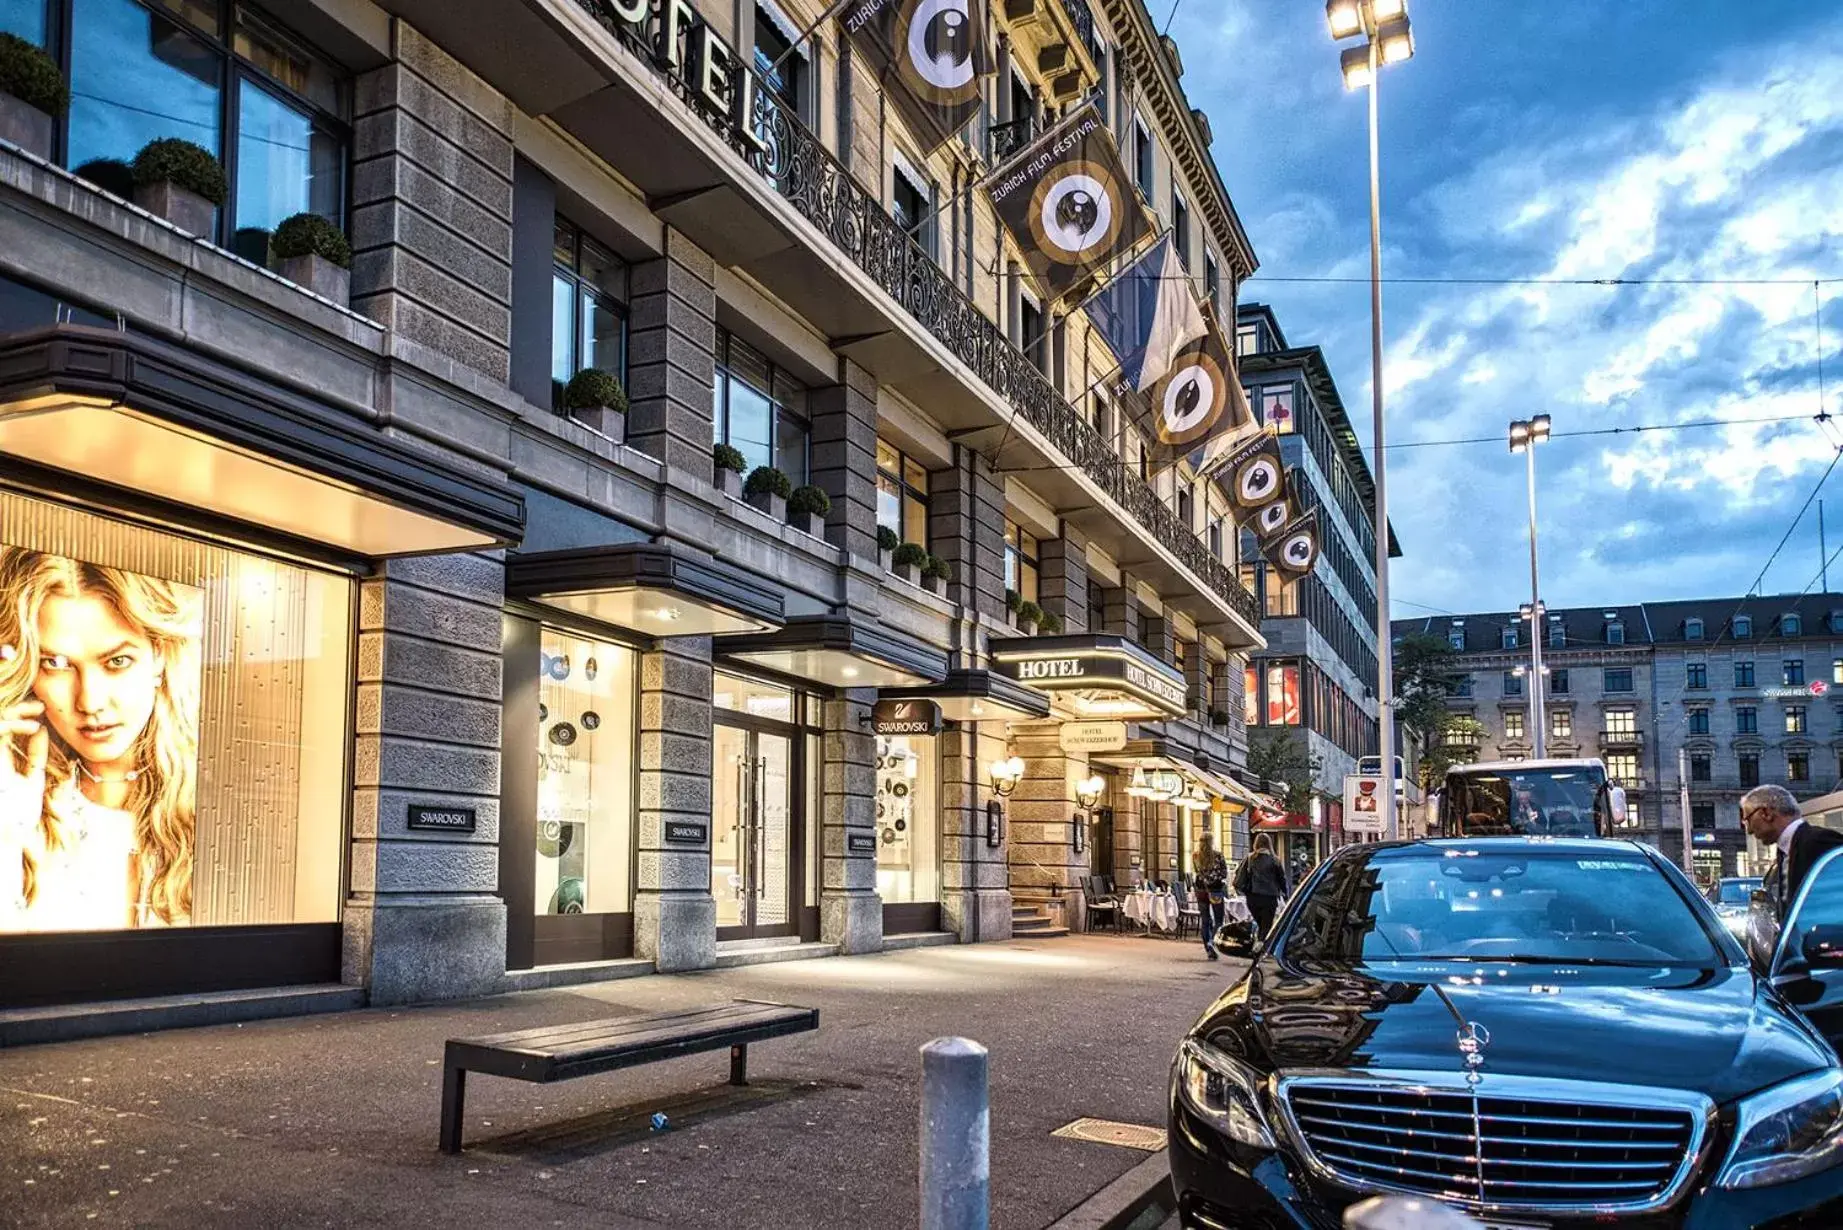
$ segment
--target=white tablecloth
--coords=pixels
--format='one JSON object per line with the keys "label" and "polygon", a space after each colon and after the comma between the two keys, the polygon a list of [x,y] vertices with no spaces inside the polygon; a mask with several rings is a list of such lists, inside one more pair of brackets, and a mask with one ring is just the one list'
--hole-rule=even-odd
{"label": "white tablecloth", "polygon": [[1122,893],[1122,909],[1128,918],[1143,925],[1173,932],[1177,926],[1179,907],[1177,900],[1170,894],[1141,889]]}

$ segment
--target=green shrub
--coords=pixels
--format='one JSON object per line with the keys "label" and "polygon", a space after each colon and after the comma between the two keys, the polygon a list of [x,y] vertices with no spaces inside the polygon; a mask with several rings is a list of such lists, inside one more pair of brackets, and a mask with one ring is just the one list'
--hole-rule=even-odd
{"label": "green shrub", "polygon": [[617,378],[607,371],[596,368],[586,368],[577,372],[565,386],[564,401],[566,408],[577,410],[605,408],[618,413],[625,413],[629,407],[625,392]]}
{"label": "green shrub", "polygon": [[728,444],[719,442],[714,445],[712,450],[713,462],[718,469],[730,471],[740,475],[747,469],[747,459],[740,450]]}
{"label": "green shrub", "polygon": [[950,569],[948,564],[938,556],[930,552],[921,567],[921,572],[924,577],[945,581],[950,578]]}
{"label": "green shrub", "polygon": [[67,110],[69,99],[68,87],[53,58],[36,45],[12,34],[0,33],[0,91],[54,117],[60,116]]}
{"label": "green shrub", "polygon": [[879,526],[877,530],[877,543],[880,551],[894,551],[900,543],[899,535],[892,529],[886,526]]}
{"label": "green shrub", "polygon": [[1016,614],[1019,610],[1022,599],[1020,593],[1014,589],[1006,588],[1005,593],[1005,607],[1008,612]]}
{"label": "green shrub", "polygon": [[1038,626],[1040,632],[1053,635],[1061,632],[1063,628],[1061,618],[1052,612],[1044,611],[1041,616]]}
{"label": "green shrub", "polygon": [[132,167],[126,162],[116,159],[105,158],[91,160],[75,168],[75,175],[103,190],[126,200],[132,197],[134,182]]}
{"label": "green shrub", "polygon": [[745,481],[745,494],[750,495],[770,494],[786,500],[792,493],[791,479],[779,469],[767,466],[760,466],[751,471]]}
{"label": "green shrub", "polygon": [[270,249],[278,259],[318,256],[341,268],[350,268],[352,253],[350,244],[345,234],[337,225],[320,215],[311,213],[298,213],[283,220],[276,228],[270,240]]}
{"label": "green shrub", "polygon": [[821,488],[811,485],[806,485],[794,489],[788,498],[788,511],[792,514],[808,514],[823,517],[829,513],[831,506],[830,498]]}
{"label": "green shrub", "polygon": [[139,187],[168,182],[194,193],[215,206],[221,206],[227,197],[228,185],[223,166],[215,156],[198,144],[176,138],[162,138],[150,142],[140,150],[133,162],[134,183]]}
{"label": "green shrub", "polygon": [[1016,615],[1020,624],[1040,624],[1045,614],[1036,603],[1026,600],[1020,602],[1016,610]]}
{"label": "green shrub", "polygon": [[911,567],[919,569],[926,565],[928,554],[919,544],[903,542],[894,549],[893,562],[897,567]]}

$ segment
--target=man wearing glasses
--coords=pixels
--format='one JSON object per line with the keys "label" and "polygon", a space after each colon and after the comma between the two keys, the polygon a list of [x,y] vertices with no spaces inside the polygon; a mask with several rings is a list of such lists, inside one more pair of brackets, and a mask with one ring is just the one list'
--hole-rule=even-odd
{"label": "man wearing glasses", "polygon": [[1740,801],[1743,828],[1761,843],[1775,846],[1778,854],[1763,886],[1773,900],[1776,913],[1781,917],[1796,898],[1800,887],[1812,867],[1825,852],[1843,843],[1843,833],[1807,823],[1802,817],[1799,802],[1787,788],[1776,785],[1761,785],[1747,792]]}

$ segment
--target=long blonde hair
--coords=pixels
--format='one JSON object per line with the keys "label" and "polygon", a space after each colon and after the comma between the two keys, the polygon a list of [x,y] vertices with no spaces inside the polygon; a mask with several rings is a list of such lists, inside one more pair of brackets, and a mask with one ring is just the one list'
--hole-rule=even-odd
{"label": "long blonde hair", "polygon": [[[161,668],[151,715],[131,749],[139,772],[129,784],[124,808],[134,819],[138,867],[137,923],[145,911],[167,924],[190,921],[195,848],[200,650],[203,607],[197,590],[133,572],[15,547],[0,546],[0,644],[16,648],[10,659],[0,660],[0,709],[31,698],[39,669],[38,617],[47,599],[89,597],[104,601],[119,619],[146,637]],[[41,819],[46,849],[63,849],[70,837],[50,804],[55,787],[71,781],[78,772],[77,757],[51,729],[45,807]],[[28,904],[36,895],[36,867],[27,853],[24,884]],[[23,756],[16,756],[16,768],[24,770]]]}

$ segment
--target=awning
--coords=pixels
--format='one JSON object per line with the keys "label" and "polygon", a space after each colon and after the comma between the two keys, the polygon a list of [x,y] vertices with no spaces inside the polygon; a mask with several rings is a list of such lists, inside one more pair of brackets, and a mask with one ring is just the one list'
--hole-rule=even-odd
{"label": "awning", "polygon": [[1236,781],[1226,773],[1217,773],[1213,766],[1205,767],[1182,754],[1162,738],[1136,739],[1119,752],[1091,755],[1090,763],[1126,770],[1165,770],[1174,772],[1187,783],[1193,783],[1209,796],[1252,809],[1273,807],[1273,801]]}
{"label": "awning", "polygon": [[1064,713],[1080,718],[1153,719],[1182,716],[1187,710],[1188,686],[1182,674],[1127,638],[1109,633],[995,639],[989,650],[995,667],[1011,678],[1051,695],[1052,704]]}
{"label": "awning", "polygon": [[716,655],[837,688],[917,686],[945,679],[947,672],[946,652],[881,626],[832,615],[793,619],[777,631],[718,639],[715,645]]}
{"label": "awning", "polygon": [[522,497],[505,480],[447,465],[333,407],[264,377],[146,335],[64,324],[0,338],[0,454],[35,466],[370,558],[515,545],[524,530]]}
{"label": "awning", "polygon": [[1043,693],[989,670],[963,670],[950,673],[942,683],[920,687],[901,687],[883,690],[881,700],[927,700],[937,704],[945,718],[957,721],[1015,721],[1040,719],[1049,716],[1050,699]]}
{"label": "awning", "polygon": [[773,629],[784,623],[781,591],[733,564],[666,543],[624,543],[599,547],[507,556],[506,593],[652,636],[717,635]]}

